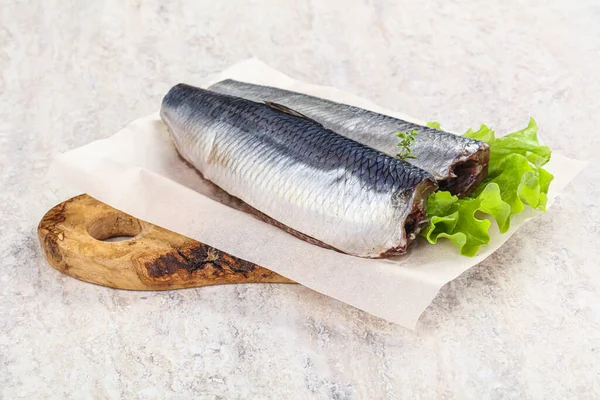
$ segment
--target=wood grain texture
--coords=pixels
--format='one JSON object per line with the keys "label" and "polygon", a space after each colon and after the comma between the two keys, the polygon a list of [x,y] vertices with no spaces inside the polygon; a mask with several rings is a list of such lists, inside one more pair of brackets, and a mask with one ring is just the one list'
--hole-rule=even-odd
{"label": "wood grain texture", "polygon": [[[194,240],[138,219],[117,210],[87,195],[80,195],[57,205],[47,212],[38,226],[38,237],[46,260],[59,271],[84,281],[115,288],[134,290],[164,290],[233,283],[295,283],[290,280],[269,270],[233,256]],[[132,236],[129,240],[110,242],[104,240],[116,236]]]}

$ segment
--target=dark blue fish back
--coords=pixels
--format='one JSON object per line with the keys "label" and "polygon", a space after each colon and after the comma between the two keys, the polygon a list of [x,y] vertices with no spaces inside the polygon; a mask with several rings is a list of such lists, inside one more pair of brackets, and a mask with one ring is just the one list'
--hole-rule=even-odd
{"label": "dark blue fish back", "polygon": [[243,135],[242,140],[247,140],[250,147],[256,141],[265,144],[292,162],[302,163],[310,167],[326,171],[344,168],[348,177],[352,176],[360,181],[362,185],[371,190],[401,192],[412,189],[422,181],[428,179],[433,181],[433,176],[417,167],[340,135],[312,120],[295,116],[278,111],[264,104],[210,91],[184,84],[179,84],[172,88],[163,100],[163,108],[185,111],[180,115],[186,115],[190,123],[199,120],[206,124],[224,124],[231,127],[230,133]]}

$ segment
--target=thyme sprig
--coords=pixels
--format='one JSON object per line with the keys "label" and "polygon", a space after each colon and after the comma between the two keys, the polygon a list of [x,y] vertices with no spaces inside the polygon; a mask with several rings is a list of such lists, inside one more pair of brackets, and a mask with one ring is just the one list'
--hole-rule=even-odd
{"label": "thyme sprig", "polygon": [[416,159],[417,157],[411,154],[413,153],[411,147],[416,139],[417,131],[413,129],[409,132],[397,132],[396,135],[401,141],[395,145],[401,150],[397,153],[397,157],[403,160],[410,159]]}

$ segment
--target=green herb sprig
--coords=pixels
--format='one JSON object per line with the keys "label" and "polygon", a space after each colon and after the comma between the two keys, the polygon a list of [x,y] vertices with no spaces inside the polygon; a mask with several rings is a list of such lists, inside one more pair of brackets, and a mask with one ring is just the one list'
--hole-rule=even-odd
{"label": "green herb sprig", "polygon": [[413,129],[409,132],[397,132],[396,135],[401,141],[395,145],[401,150],[397,153],[397,157],[403,160],[410,159],[416,159],[416,156],[412,155],[412,151],[411,147],[416,139],[417,131]]}

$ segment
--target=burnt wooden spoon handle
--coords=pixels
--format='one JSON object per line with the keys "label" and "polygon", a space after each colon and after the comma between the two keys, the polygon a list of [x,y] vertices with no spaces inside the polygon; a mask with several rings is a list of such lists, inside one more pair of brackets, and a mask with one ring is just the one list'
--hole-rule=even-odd
{"label": "burnt wooden spoon handle", "polygon": [[[111,207],[87,195],[80,195],[55,206],[45,214],[38,227],[38,237],[45,257],[49,264],[61,272],[84,281],[115,288],[134,290],[165,290],[234,283],[295,283],[272,271],[230,255],[207,245],[181,235],[135,218]],[[126,237],[121,241],[106,241],[116,237]]]}

